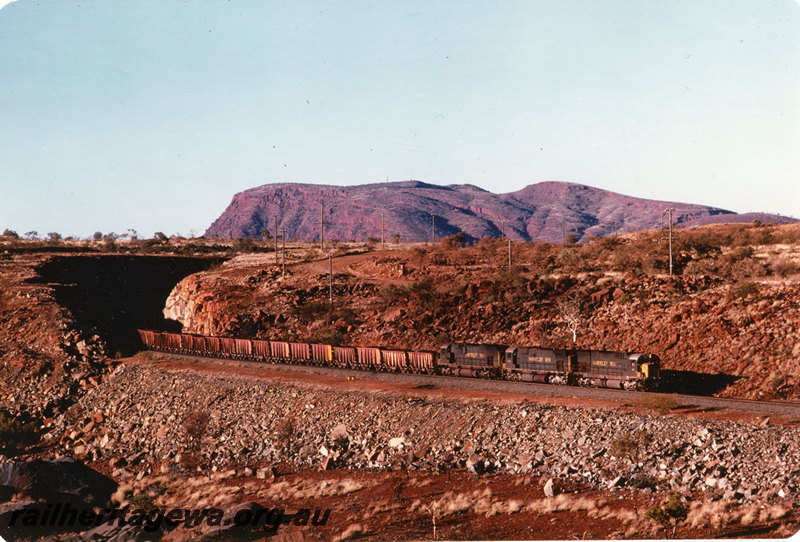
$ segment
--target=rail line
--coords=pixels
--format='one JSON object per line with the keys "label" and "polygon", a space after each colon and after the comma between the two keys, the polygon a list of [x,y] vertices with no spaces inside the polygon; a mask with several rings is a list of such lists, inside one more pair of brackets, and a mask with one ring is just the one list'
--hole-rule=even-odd
{"label": "rail line", "polygon": [[[249,360],[239,360],[200,355],[156,352],[164,360],[156,363],[170,364],[169,359],[190,364],[199,364],[231,371],[237,367],[267,371],[272,370],[311,377],[318,376],[352,377],[358,381],[347,384],[356,388],[365,382],[385,385],[390,384],[401,385],[412,391],[437,390],[481,393],[489,392],[495,396],[522,397],[547,401],[566,402],[577,400],[595,400],[622,406],[636,407],[645,403],[646,398],[655,393],[604,388],[560,386],[530,382],[470,378],[446,375],[382,372],[348,368],[280,363],[266,363]],[[682,394],[658,393],[657,395],[669,398],[675,403],[671,409],[672,413],[695,413],[708,414],[717,412],[742,413],[761,419],[771,417],[778,423],[800,426],[800,402],[730,398]]]}

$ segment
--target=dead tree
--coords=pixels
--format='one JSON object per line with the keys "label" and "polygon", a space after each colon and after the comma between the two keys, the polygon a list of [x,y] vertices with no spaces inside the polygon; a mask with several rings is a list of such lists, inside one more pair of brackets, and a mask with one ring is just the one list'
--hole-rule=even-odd
{"label": "dead tree", "polygon": [[573,346],[577,341],[577,331],[584,323],[584,319],[581,310],[580,304],[575,298],[569,298],[558,301],[557,306],[560,318],[565,322],[568,328],[572,333]]}

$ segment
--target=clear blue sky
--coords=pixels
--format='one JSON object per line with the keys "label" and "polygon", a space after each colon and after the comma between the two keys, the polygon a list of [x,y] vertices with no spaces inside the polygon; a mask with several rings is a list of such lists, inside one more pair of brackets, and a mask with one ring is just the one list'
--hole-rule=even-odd
{"label": "clear blue sky", "polygon": [[200,234],[225,209],[235,192],[270,182],[348,184],[415,179],[438,184],[471,183],[495,192],[509,192],[546,179],[577,182],[640,197],[709,204],[740,212],[761,211],[800,216],[800,4],[796,0],[708,1],[566,1],[322,1],[18,0],[0,8],[0,228],[87,237],[95,231]]}

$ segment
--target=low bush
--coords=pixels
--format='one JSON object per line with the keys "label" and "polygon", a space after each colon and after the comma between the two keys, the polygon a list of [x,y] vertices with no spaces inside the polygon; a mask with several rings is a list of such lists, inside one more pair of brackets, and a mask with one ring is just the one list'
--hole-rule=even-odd
{"label": "low bush", "polygon": [[646,512],[646,516],[662,527],[667,535],[667,529],[672,525],[672,536],[675,537],[678,524],[687,518],[688,514],[688,507],[684,503],[680,494],[676,491],[670,491],[666,500],[662,506],[656,505],[651,506]]}
{"label": "low bush", "polygon": [[672,397],[662,394],[647,394],[640,400],[640,406],[664,414],[678,406],[678,402]]}
{"label": "low bush", "polygon": [[209,414],[203,410],[194,410],[186,416],[183,422],[183,428],[189,438],[196,447],[199,447],[202,437],[206,434],[211,419]]}
{"label": "low bush", "polygon": [[626,458],[635,463],[641,455],[642,450],[648,446],[653,441],[653,436],[645,430],[641,429],[629,434],[624,435],[612,441],[610,448],[611,454],[618,458]]}
{"label": "low bush", "polygon": [[652,476],[643,475],[632,478],[629,483],[630,486],[639,489],[648,489],[655,490],[657,486],[658,482],[657,478]]}
{"label": "low bush", "polygon": [[771,262],[770,267],[771,270],[774,274],[783,278],[796,274],[800,271],[800,266],[792,259],[786,257],[782,257]]}
{"label": "low bush", "polygon": [[739,281],[731,287],[728,296],[729,300],[743,299],[751,295],[756,295],[759,291],[758,287],[755,283],[747,281]]}
{"label": "low bush", "polygon": [[41,425],[41,420],[25,412],[15,414],[5,409],[0,409],[0,451],[7,455],[15,455],[22,450],[35,443],[39,437],[39,428]]}

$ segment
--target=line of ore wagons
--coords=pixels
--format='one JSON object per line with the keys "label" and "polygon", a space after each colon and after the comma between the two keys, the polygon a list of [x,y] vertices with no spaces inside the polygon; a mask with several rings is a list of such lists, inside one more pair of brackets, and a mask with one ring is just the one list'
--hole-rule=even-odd
{"label": "line of ore wagons", "polygon": [[150,349],[179,353],[235,359],[296,363],[369,370],[480,377],[539,382],[631,389],[654,389],[658,385],[660,361],[656,355],[587,350],[563,350],[488,344],[450,343],[442,346],[439,352],[398,350],[375,347],[358,347],[296,342],[207,336],[146,330],[138,330],[143,343]]}

